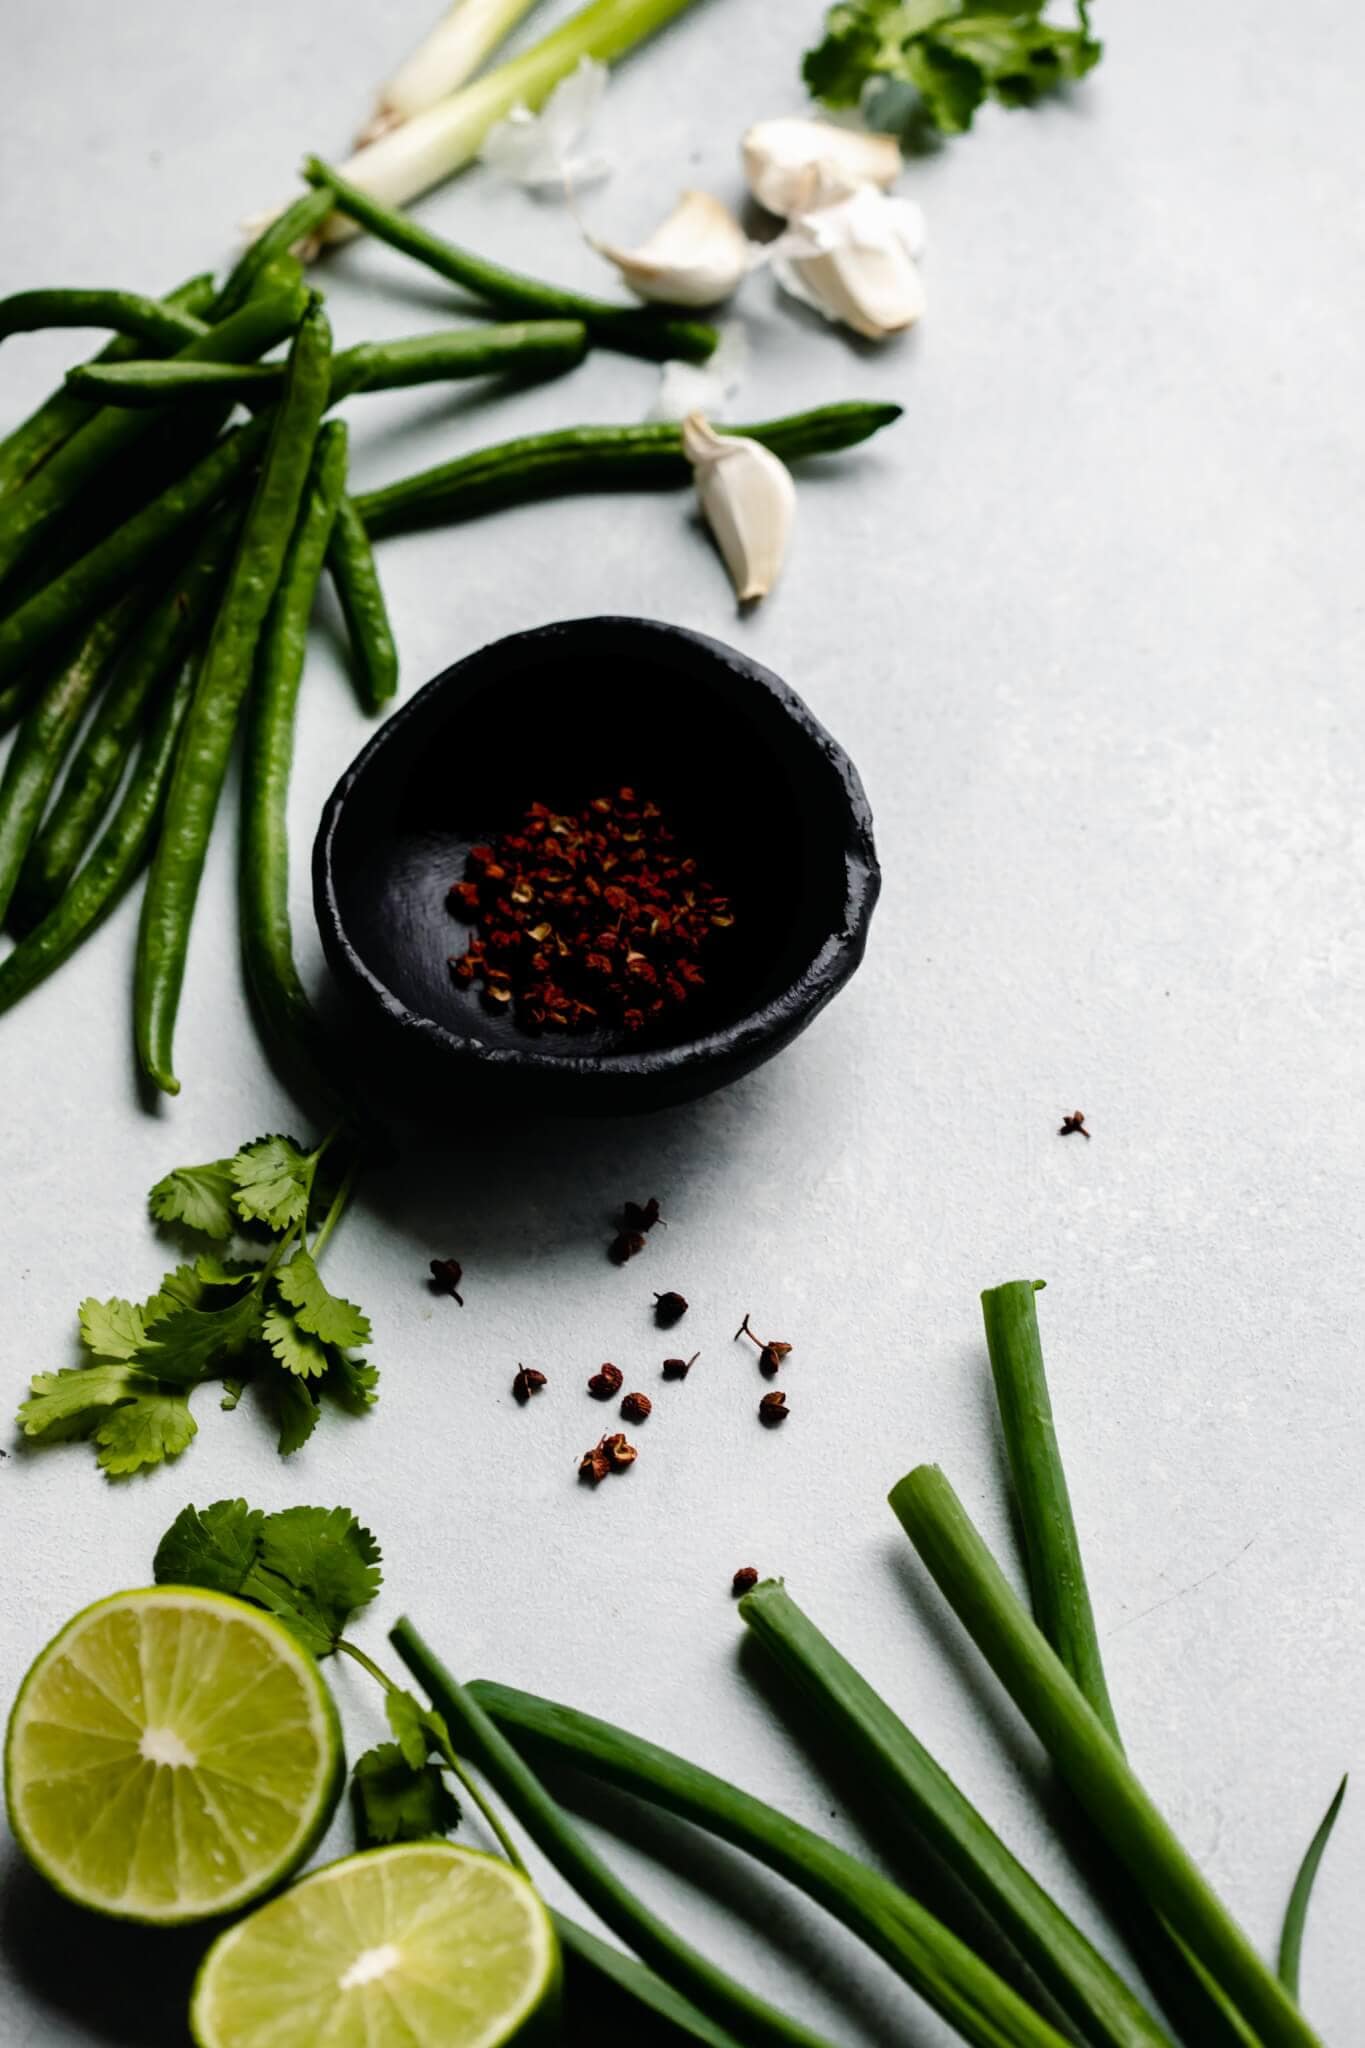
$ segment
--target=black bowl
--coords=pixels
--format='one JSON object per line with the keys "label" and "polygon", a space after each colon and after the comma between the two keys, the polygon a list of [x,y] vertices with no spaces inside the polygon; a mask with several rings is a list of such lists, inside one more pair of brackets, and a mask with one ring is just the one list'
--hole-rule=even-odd
{"label": "black bowl", "polygon": [[[880,883],[868,803],[853,764],[786,683],[731,647],[679,627],[609,616],[554,625],[506,638],[455,663],[396,712],[357,757],[326,803],[314,849],[314,904],[327,959],[353,1006],[381,1092],[440,1110],[530,1105],[591,1113],[648,1110],[697,1097],[753,1069],[796,1037],[851,976],[860,961]],[[658,803],[705,875],[732,898],[736,924],[707,964],[707,986],[654,1032],[533,1033],[454,980],[447,964],[469,935],[446,906],[447,888],[463,875],[469,847],[513,828],[534,798],[567,809],[628,783]]]}

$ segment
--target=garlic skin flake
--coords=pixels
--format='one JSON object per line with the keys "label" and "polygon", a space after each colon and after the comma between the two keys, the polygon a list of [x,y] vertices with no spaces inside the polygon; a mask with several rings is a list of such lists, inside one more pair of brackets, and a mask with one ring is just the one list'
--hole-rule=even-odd
{"label": "garlic skin flake", "polygon": [[732,295],[754,260],[751,245],[728,207],[703,190],[684,190],[674,210],[643,244],[632,250],[594,240],[591,246],[616,267],[629,289],[645,301],[692,308],[713,306]]}
{"label": "garlic skin flake", "polygon": [[743,384],[748,366],[749,346],[747,329],[742,321],[731,318],[720,329],[720,339],[711,356],[702,365],[680,360],[667,360],[661,365],[658,387],[647,420],[680,422],[695,411],[712,419],[725,416]]}
{"label": "garlic skin flake", "polygon": [[741,603],[766,596],[781,571],[795,516],[795,487],[788,468],[768,448],[750,438],[718,434],[701,413],[692,413],[682,423],[682,449],[693,468],[699,503],[726,565]]}
{"label": "garlic skin flake", "polygon": [[884,189],[892,184],[904,165],[896,137],[808,118],[791,117],[768,120],[751,127],[742,139],[741,150],[746,180],[755,199],[769,211],[786,219],[833,204],[865,184]]}
{"label": "garlic skin flake", "polygon": [[915,259],[925,246],[922,210],[910,201],[889,196],[866,184],[846,199],[795,218],[765,252],[780,285],[792,296],[868,339],[879,340],[913,326],[926,310],[925,288]]}
{"label": "garlic skin flake", "polygon": [[607,66],[586,57],[554,87],[537,114],[520,104],[490,130],[479,152],[482,162],[509,181],[542,196],[599,181],[610,175],[612,164],[605,155],[589,151],[585,145],[610,79]]}

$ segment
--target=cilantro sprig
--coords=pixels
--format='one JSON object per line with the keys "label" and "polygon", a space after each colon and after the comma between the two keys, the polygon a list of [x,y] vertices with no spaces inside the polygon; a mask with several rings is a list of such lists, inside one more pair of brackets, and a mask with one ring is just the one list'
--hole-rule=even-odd
{"label": "cilantro sprig", "polygon": [[178,1456],[197,1434],[190,1395],[207,1380],[223,1382],[222,1407],[234,1408],[246,1383],[255,1383],[275,1421],[281,1454],[296,1451],[313,1433],[326,1395],[354,1414],[375,1402],[378,1372],[356,1353],[372,1334],[367,1317],[353,1303],[327,1289],[317,1264],[351,1194],[352,1172],[329,1184],[325,1166],[330,1140],[307,1152],[294,1138],[270,1134],[251,1141],[231,1157],[174,1169],[150,1191],[152,1217],[203,1247],[168,1274],[147,1301],[88,1298],[79,1307],[79,1330],[86,1357],[80,1366],[36,1374],[17,1418],[25,1436],[45,1443],[83,1437],[94,1443],[98,1462],[110,1476],[125,1475]]}
{"label": "cilantro sprig", "polygon": [[1063,25],[1047,17],[1048,0],[844,0],[827,11],[824,39],[806,54],[802,75],[812,95],[831,107],[863,107],[875,126],[900,128],[907,148],[968,131],[979,107],[989,98],[1007,107],[1031,106],[1047,93],[1082,77],[1099,62],[1103,46],[1092,36],[1086,0],[1078,0],[1075,25]]}
{"label": "cilantro sprig", "polygon": [[155,1583],[205,1588],[249,1601],[272,1612],[316,1659],[344,1653],[380,1683],[393,1740],[368,1749],[353,1765],[351,1792],[357,1830],[364,1846],[447,1834],[458,1825],[462,1811],[449,1779],[468,1783],[441,1715],[395,1682],[344,1632],[353,1617],[374,1600],[382,1584],[381,1551],[373,1536],[349,1509],[301,1506],[270,1514],[249,1507],[244,1499],[227,1499],[201,1510],[187,1505],[163,1536],[154,1557]]}

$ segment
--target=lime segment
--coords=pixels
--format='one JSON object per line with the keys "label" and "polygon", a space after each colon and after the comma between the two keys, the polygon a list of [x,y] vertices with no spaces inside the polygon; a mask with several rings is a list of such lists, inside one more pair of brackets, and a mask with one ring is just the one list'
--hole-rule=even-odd
{"label": "lime segment", "polygon": [[11,1716],[5,1750],[6,1796],[12,1830],[30,1860],[64,1893],[86,1905],[124,1918],[166,1923],[215,1915],[252,1901],[291,1874],[316,1844],[335,1804],[344,1765],[335,1708],[313,1660],[272,1618],[233,1599],[197,1590],[167,1587],[119,1594],[78,1614],[40,1655],[22,1685]]}
{"label": "lime segment", "polygon": [[198,2048],[375,2048],[495,2048],[553,2021],[559,1982],[558,1944],[545,1906],[528,1882],[507,1863],[476,1851],[436,1841],[397,1845],[353,1856],[313,1874],[223,1934],[205,1958],[194,1995],[190,2021]]}

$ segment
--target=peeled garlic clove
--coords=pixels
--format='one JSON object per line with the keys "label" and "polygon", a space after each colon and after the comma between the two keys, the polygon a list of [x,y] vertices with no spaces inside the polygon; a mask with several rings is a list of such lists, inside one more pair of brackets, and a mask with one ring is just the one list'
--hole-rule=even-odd
{"label": "peeled garlic clove", "polygon": [[642,299],[676,306],[707,307],[731,296],[750,266],[750,245],[734,216],[719,200],[697,189],[683,192],[675,209],[644,243],[632,251],[594,240],[592,246],[617,267],[628,287]]}
{"label": "peeled garlic clove", "polygon": [[745,134],[741,147],[745,176],[755,199],[770,211],[786,218],[836,202],[864,184],[888,188],[902,170],[902,156],[896,137],[793,116],[758,123]]}
{"label": "peeled garlic clove", "polygon": [[791,475],[779,458],[760,443],[749,438],[718,434],[700,413],[692,413],[682,423],[682,450],[692,465],[700,506],[725,562],[741,603],[760,598],[769,591],[781,570],[795,515],[795,489]]}
{"label": "peeled garlic clove", "polygon": [[923,246],[923,219],[918,207],[908,201],[889,197],[870,186],[862,186],[848,199],[793,220],[786,231],[768,246],[768,256],[780,284],[790,294],[869,339],[881,339],[915,324],[926,308],[924,285],[913,255]]}

